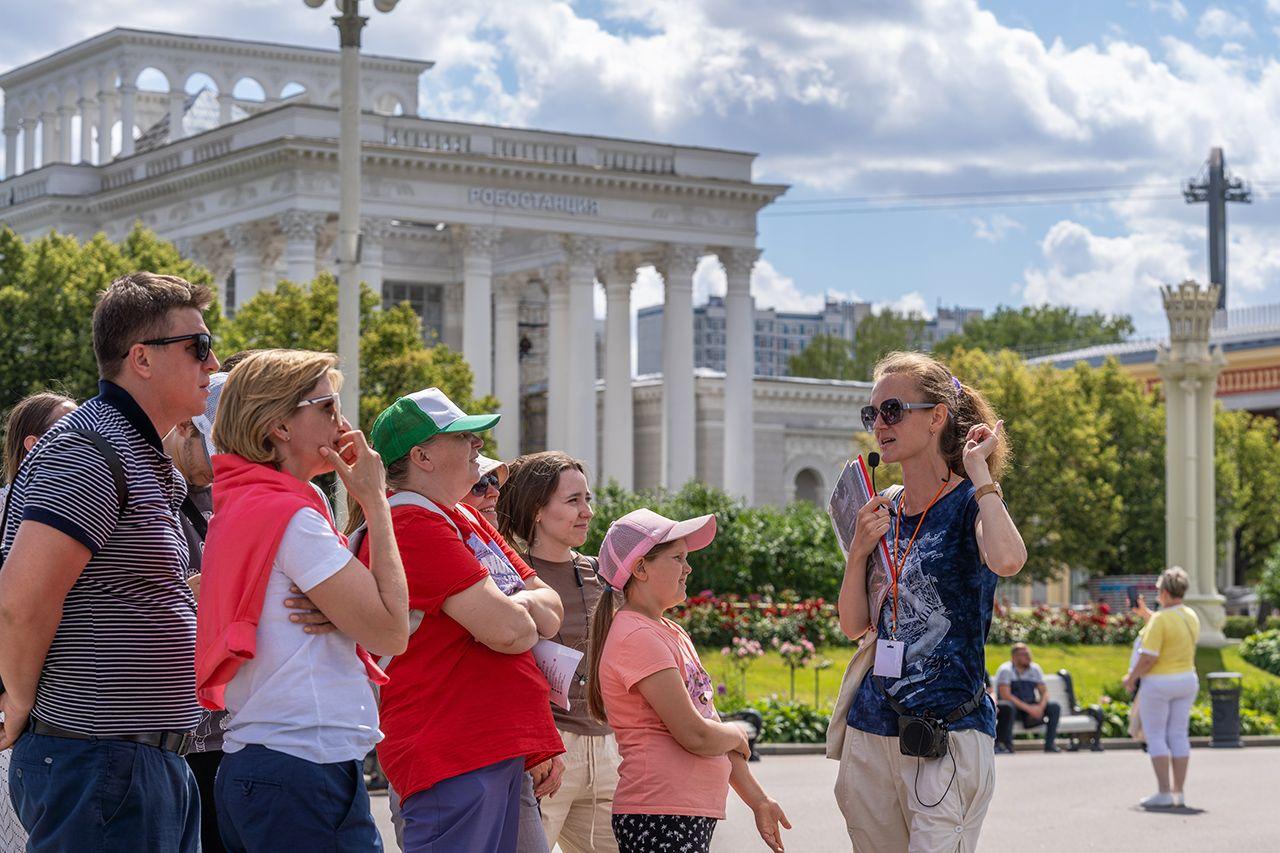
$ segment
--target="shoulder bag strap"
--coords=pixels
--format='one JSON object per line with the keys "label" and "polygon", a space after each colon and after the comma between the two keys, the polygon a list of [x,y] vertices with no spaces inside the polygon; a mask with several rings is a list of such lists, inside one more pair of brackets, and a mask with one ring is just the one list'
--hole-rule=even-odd
{"label": "shoulder bag strap", "polygon": [[100,433],[86,428],[68,427],[62,432],[69,432],[81,435],[88,439],[95,447],[103,458],[109,469],[112,476],[119,505],[119,514],[123,515],[128,503],[129,495],[126,475],[121,461],[115,449]]}

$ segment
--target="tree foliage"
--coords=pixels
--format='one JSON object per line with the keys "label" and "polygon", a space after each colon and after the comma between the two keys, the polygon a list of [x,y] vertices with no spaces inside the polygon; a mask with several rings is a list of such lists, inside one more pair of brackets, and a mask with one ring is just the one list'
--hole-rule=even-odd
{"label": "tree foliage", "polygon": [[[120,275],[140,270],[181,276],[191,281],[212,286],[210,273],[182,258],[172,246],[139,225],[118,245],[99,235],[83,244],[68,236],[53,233],[27,244],[8,227],[0,228],[0,411],[6,411],[27,394],[51,388],[81,401],[96,393],[98,373],[92,349],[92,312],[99,295]],[[210,313],[209,326],[216,331],[216,309]]]}
{"label": "tree foliage", "polygon": [[999,306],[991,315],[968,322],[962,333],[941,341],[935,349],[940,355],[947,356],[964,349],[981,349],[991,352],[1008,349],[1025,353],[1032,348],[1052,349],[1120,342],[1134,332],[1132,320],[1126,315],[1109,316],[1098,312],[1082,314],[1072,307],[1047,305],[1017,307]]}
{"label": "tree foliage", "polygon": [[852,379],[870,380],[875,365],[884,355],[892,351],[916,349],[922,343],[925,320],[916,314],[905,315],[886,308],[880,312],[867,316],[857,325],[853,350]]}
{"label": "tree foliage", "polygon": [[850,341],[835,335],[815,335],[801,352],[791,356],[788,361],[789,372],[793,376],[843,380],[863,379],[867,377],[856,375],[853,347]]}

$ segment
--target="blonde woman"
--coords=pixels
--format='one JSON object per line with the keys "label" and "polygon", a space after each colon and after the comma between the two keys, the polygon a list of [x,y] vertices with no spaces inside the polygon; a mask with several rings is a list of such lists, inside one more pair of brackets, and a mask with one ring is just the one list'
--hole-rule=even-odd
{"label": "blonde woman", "polygon": [[1184,789],[1190,754],[1188,731],[1190,710],[1198,692],[1198,679],[1195,667],[1195,651],[1200,632],[1198,616],[1181,601],[1189,586],[1189,577],[1181,567],[1173,567],[1164,571],[1157,582],[1159,610],[1153,614],[1139,636],[1139,654],[1124,679],[1125,688],[1133,692],[1141,681],[1139,713],[1158,788],[1157,792],[1139,802],[1145,808],[1183,807],[1185,803]]}
{"label": "blonde woman", "polygon": [[[994,789],[995,708],[985,694],[985,642],[991,621],[997,579],[1017,575],[1027,558],[1023,541],[1005,506],[997,480],[1010,450],[992,408],[978,391],[957,379],[938,361],[921,353],[891,353],[876,365],[870,404],[862,410],[863,425],[875,436],[883,461],[902,465],[903,489],[895,502],[877,495],[859,511],[838,604],[840,625],[849,638],[875,643],[875,670],[860,683],[847,714],[836,794],[855,851],[973,851]],[[918,756],[938,750],[910,749],[911,739],[898,736],[903,722],[928,716],[944,722],[948,738],[945,756]],[[875,579],[890,590],[878,612],[871,612],[867,595],[868,556],[886,538],[891,562],[889,579]]]}

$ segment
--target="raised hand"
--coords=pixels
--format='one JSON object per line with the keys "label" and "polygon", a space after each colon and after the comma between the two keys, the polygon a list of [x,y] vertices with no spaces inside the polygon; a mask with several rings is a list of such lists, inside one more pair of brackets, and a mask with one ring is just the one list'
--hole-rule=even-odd
{"label": "raised hand", "polygon": [[889,528],[890,524],[889,508],[892,503],[886,498],[876,494],[858,512],[855,523],[855,532],[849,553],[849,560],[865,560],[874,550]]}
{"label": "raised hand", "polygon": [[998,420],[993,428],[986,424],[978,424],[972,427],[967,434],[962,456],[964,466],[971,480],[975,479],[975,474],[989,474],[988,459],[997,447],[1003,428],[1003,420]]}
{"label": "raised hand", "polygon": [[343,434],[340,440],[340,451],[327,447],[320,447],[321,454],[332,463],[335,471],[349,493],[367,510],[370,504],[386,500],[385,470],[379,454],[370,447],[362,431],[353,430]]}

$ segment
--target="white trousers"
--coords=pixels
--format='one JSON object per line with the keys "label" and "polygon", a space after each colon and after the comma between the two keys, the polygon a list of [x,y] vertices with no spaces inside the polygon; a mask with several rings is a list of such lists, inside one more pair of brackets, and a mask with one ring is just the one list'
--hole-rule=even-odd
{"label": "white trousers", "polygon": [[1190,755],[1190,745],[1188,733],[1190,711],[1198,691],[1198,678],[1194,669],[1181,673],[1149,675],[1142,678],[1139,689],[1138,709],[1150,757],[1170,756],[1181,759]]}

